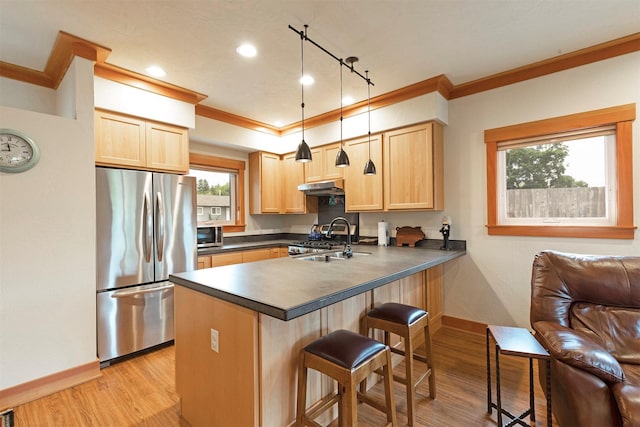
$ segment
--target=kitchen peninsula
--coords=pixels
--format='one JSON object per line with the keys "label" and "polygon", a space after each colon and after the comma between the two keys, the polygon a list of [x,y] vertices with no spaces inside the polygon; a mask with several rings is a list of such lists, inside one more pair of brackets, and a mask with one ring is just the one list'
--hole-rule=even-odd
{"label": "kitchen peninsula", "polygon": [[[175,285],[175,300],[176,390],[181,399],[181,414],[192,426],[281,426],[292,425],[295,418],[296,388],[296,363],[299,350],[310,342],[331,331],[339,329],[358,331],[360,318],[375,304],[393,301],[425,308],[429,311],[434,331],[440,324],[442,312],[441,289],[442,264],[465,254],[463,243],[460,248],[447,251],[428,248],[356,246],[353,258],[318,262],[292,257],[219,267],[172,275],[170,279]],[[315,403],[331,392],[334,386],[330,380],[321,380],[317,373],[310,373],[307,404]]]}

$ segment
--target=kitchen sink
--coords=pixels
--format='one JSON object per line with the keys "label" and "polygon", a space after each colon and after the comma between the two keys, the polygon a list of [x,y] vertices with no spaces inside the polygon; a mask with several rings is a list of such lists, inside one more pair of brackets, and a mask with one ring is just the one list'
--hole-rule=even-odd
{"label": "kitchen sink", "polygon": [[[314,253],[315,254],[296,257],[294,259],[309,261],[322,262],[341,261],[349,259],[344,255],[342,251],[338,251],[336,252]],[[370,252],[359,252],[354,251],[351,256],[355,257],[371,255]]]}

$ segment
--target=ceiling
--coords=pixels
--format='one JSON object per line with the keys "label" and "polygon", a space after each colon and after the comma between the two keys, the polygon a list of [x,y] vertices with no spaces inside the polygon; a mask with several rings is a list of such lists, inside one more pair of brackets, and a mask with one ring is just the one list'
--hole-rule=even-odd
{"label": "ceiling", "polygon": [[[168,74],[161,80],[207,95],[201,104],[271,125],[278,121],[286,125],[300,121],[301,39],[288,25],[300,30],[309,24],[307,36],[338,57],[358,56],[356,69],[363,74],[369,69],[372,97],[443,74],[455,85],[632,34],[640,31],[640,0],[231,0],[0,0],[0,60],[43,71],[58,32],[62,31],[112,49],[106,62],[144,75],[147,66],[154,64],[164,68]],[[305,89],[305,118],[340,108],[340,63],[309,43],[305,43],[305,72],[314,75],[316,84]],[[344,71],[344,95],[352,95],[357,102],[367,99],[367,86],[362,78]],[[239,56],[234,49],[243,42],[252,42],[258,49],[257,57],[249,59]]]}

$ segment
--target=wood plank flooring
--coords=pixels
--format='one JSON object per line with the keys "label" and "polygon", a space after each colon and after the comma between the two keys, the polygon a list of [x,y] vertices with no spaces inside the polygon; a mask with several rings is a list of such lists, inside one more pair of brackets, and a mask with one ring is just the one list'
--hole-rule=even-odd
{"label": "wood plank flooring", "polygon": [[[179,399],[174,387],[174,348],[170,346],[102,369],[101,378],[15,408],[15,427],[128,426],[189,427],[188,423],[179,417]],[[433,336],[437,391],[437,397],[434,401],[428,397],[428,381],[419,385],[417,403],[416,426],[496,426],[496,412],[487,415],[486,390],[486,361],[485,336],[444,327]],[[501,357],[502,404],[513,413],[521,414],[528,406],[528,360],[516,357]],[[546,426],[546,402],[535,373],[536,421],[527,424],[538,426]],[[359,426],[382,425],[385,416],[365,405],[359,405]],[[406,425],[406,404],[403,386],[395,384],[395,395],[399,424]],[[373,395],[382,395],[379,383],[372,391]]]}

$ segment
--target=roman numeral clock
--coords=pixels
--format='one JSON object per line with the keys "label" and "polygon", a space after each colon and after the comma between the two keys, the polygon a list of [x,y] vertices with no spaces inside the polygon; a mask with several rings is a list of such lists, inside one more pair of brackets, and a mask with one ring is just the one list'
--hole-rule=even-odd
{"label": "roman numeral clock", "polygon": [[0,172],[7,172],[12,173],[23,172],[33,167],[39,161],[39,149],[35,142],[28,136],[20,132],[9,129],[0,129]]}

